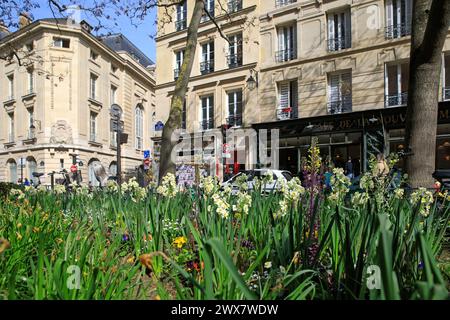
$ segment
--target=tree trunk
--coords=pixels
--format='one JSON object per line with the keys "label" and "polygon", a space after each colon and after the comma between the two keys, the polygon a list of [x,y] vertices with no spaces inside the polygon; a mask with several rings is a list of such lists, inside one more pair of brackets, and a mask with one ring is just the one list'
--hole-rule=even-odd
{"label": "tree trunk", "polygon": [[[183,60],[179,76],[176,82],[175,89],[172,97],[170,110],[168,119],[165,124],[162,135],[160,159],[159,178],[159,182],[161,182],[163,177],[169,173],[175,174],[176,170],[176,165],[172,158],[172,152],[177,142],[177,137],[172,137],[175,130],[181,128],[182,116],[182,111],[188,86],[196,50],[199,24],[204,10],[204,0],[196,0],[192,17],[187,32],[187,42]],[[163,64],[161,67],[165,67]]]}
{"label": "tree trunk", "polygon": [[444,0],[415,0],[413,6],[410,69],[406,123],[405,143],[411,154],[406,160],[406,166],[410,184],[413,188],[422,187],[432,187],[433,183],[432,173],[435,169],[436,137],[438,109],[439,85],[441,66],[441,54],[450,23],[450,1]]}

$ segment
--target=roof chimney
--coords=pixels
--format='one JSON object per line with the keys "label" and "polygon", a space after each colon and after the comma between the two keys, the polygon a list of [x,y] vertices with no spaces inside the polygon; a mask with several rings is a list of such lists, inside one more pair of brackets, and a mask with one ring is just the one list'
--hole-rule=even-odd
{"label": "roof chimney", "polygon": [[19,29],[20,29],[27,26],[27,25],[31,24],[32,20],[30,16],[27,12],[21,12],[19,18]]}
{"label": "roof chimney", "polygon": [[3,20],[0,20],[0,32],[5,33],[10,33],[9,29],[8,28],[5,24]]}

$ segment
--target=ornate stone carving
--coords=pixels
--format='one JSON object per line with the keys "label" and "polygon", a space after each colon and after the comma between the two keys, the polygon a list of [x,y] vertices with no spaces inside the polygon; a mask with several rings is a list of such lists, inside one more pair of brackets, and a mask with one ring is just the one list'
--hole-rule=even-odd
{"label": "ornate stone carving", "polygon": [[59,120],[52,126],[51,130],[51,134],[50,143],[53,144],[71,144],[73,143],[72,134],[72,129],[70,125],[64,120]]}

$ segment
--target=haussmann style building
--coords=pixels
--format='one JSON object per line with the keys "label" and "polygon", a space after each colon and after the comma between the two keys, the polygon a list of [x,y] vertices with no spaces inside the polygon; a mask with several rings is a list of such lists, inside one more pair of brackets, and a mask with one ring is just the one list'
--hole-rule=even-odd
{"label": "haussmann style building", "polygon": [[44,19],[32,22],[25,13],[20,18],[20,28],[12,33],[4,26],[0,26],[0,55],[10,55],[10,59],[0,61],[0,99],[2,106],[0,110],[0,181],[16,182],[23,178],[33,179],[32,172],[46,173],[69,170],[74,162],[84,164],[78,167],[84,184],[99,185],[93,174],[91,163],[99,160],[110,175],[115,175],[117,168],[116,156],[117,136],[111,125],[110,106],[115,103],[122,107],[123,131],[128,138],[122,149],[121,165],[124,179],[142,165],[143,151],[152,147],[152,116],[155,112],[154,77],[154,63],[124,36],[120,34],[100,38],[93,35],[90,26],[84,21],[78,23],[70,19]]}

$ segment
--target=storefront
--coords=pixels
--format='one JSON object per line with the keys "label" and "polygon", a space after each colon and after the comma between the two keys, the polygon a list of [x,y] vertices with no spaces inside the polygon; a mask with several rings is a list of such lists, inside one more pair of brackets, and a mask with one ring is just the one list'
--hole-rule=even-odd
{"label": "storefront", "polygon": [[[401,151],[404,147],[406,106],[332,115],[255,124],[253,125],[253,129],[278,129],[280,138],[279,147],[279,169],[287,170],[297,174],[306,158],[312,137],[317,137],[322,159],[327,163],[339,167],[344,167],[346,162],[350,160],[353,164],[355,176],[368,169],[368,160],[371,154],[375,155],[379,153],[388,154]],[[450,169],[450,102],[440,102],[439,106],[436,153],[436,169]],[[400,161],[399,166],[403,166]]]}

